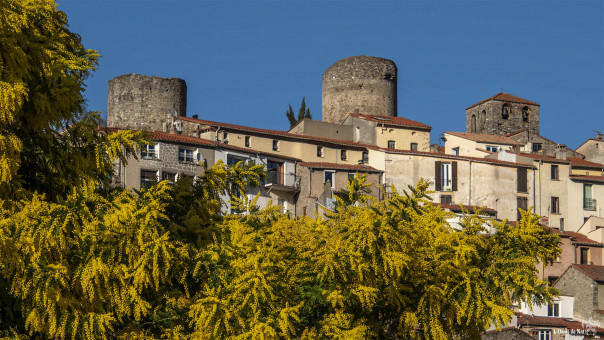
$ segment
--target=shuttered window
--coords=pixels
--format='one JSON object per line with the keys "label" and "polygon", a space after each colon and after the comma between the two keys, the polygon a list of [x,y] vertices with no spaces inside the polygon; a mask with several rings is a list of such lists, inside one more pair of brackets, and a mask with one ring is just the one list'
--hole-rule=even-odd
{"label": "shuttered window", "polygon": [[518,209],[517,216],[517,220],[521,220],[521,216],[520,209],[525,210],[525,211],[528,210],[528,198],[526,197],[517,197],[517,205]]}
{"label": "shuttered window", "polygon": [[517,187],[517,191],[520,192],[524,193],[528,192],[527,185],[527,169],[525,168],[518,168],[517,171],[517,182],[518,180]]}
{"label": "shuttered window", "polygon": [[435,191],[457,191],[457,162],[447,162],[435,161]]}

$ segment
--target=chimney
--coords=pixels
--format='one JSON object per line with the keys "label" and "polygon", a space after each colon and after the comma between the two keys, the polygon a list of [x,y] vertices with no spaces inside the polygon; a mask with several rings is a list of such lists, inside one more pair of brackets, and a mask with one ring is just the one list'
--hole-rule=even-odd
{"label": "chimney", "polygon": [[595,138],[596,140],[601,141],[603,140],[603,134],[601,133],[597,133],[596,137]]}
{"label": "chimney", "polygon": [[567,158],[567,151],[566,147],[568,147],[564,144],[560,144],[556,146],[555,154],[557,159],[566,160]]}

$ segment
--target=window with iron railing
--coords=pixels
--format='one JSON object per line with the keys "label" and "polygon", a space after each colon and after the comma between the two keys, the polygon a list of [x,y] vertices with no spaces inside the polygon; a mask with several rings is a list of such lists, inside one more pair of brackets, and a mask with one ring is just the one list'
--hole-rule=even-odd
{"label": "window with iron railing", "polygon": [[588,210],[595,211],[596,209],[596,200],[591,198],[584,198],[583,207],[584,210]]}

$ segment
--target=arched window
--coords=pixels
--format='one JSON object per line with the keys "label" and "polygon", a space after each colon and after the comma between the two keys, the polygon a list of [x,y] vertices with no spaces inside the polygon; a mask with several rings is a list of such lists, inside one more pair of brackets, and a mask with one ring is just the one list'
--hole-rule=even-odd
{"label": "arched window", "polygon": [[486,112],[487,111],[483,110],[479,117],[479,122],[481,132],[486,130]]}
{"label": "arched window", "polygon": [[477,131],[476,128],[476,115],[473,114],[471,117],[471,132],[475,132]]}
{"label": "arched window", "polygon": [[524,106],[522,110],[522,118],[524,122],[528,122],[529,118],[529,111],[528,106]]}
{"label": "arched window", "polygon": [[509,104],[504,104],[502,108],[502,119],[506,120],[509,119],[511,109]]}

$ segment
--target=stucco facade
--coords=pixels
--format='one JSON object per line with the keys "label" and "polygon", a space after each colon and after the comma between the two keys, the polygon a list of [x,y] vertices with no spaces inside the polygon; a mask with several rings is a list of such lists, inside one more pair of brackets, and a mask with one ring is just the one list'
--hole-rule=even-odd
{"label": "stucco facade", "polygon": [[576,149],[576,151],[584,155],[586,160],[598,163],[604,164],[604,140],[603,135],[599,133],[595,138],[589,139]]}
{"label": "stucco facade", "polygon": [[380,184],[382,172],[369,166],[361,165],[351,166],[323,163],[306,163],[305,162],[297,164],[297,172],[300,177],[300,192],[296,207],[296,216],[308,216],[312,218],[323,216],[325,211],[332,210],[335,203],[335,198],[334,193],[347,188],[347,184],[350,176],[366,174],[366,183],[370,184],[370,194],[375,200],[379,200],[383,197]]}
{"label": "stucco facade", "polygon": [[[407,190],[409,185],[415,186],[421,178],[431,182],[430,189],[436,191],[433,197],[435,202],[445,202],[447,198],[451,203],[458,204],[484,206],[497,210],[497,217],[501,219],[516,220],[520,200],[526,202],[527,206],[534,206],[534,170],[532,165],[500,161],[493,161],[474,158],[446,155],[433,153],[393,152],[388,151],[383,153],[384,157],[383,164],[385,183],[386,188],[394,185],[397,190]],[[524,172],[526,181],[519,192],[519,172]],[[370,164],[377,168],[377,159],[373,160],[370,153]],[[450,182],[445,185],[438,185],[448,177]],[[449,172],[449,176],[445,176],[442,168]],[[440,169],[440,179],[438,178]]]}

